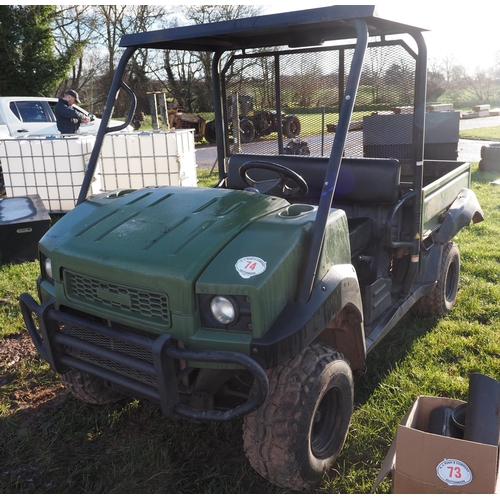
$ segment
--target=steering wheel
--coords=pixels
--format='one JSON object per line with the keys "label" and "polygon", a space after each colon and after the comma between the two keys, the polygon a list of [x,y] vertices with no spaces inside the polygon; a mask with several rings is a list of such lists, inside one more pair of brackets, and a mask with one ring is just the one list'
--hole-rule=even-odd
{"label": "steering wheel", "polygon": [[[296,199],[305,197],[308,192],[308,186],[305,180],[298,174],[289,168],[273,162],[265,161],[252,160],[243,164],[239,169],[239,175],[247,185],[258,190],[259,193],[268,194],[272,194],[272,192],[277,186],[281,190],[280,195],[287,199]],[[267,179],[259,181],[251,178],[247,172],[252,169],[260,169],[274,172],[278,174],[278,178]],[[297,186],[293,187],[287,186],[289,181],[294,182]]]}

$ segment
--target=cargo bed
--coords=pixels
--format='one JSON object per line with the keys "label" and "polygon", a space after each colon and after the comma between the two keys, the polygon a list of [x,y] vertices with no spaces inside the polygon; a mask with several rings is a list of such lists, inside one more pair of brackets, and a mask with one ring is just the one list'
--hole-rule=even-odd
{"label": "cargo bed", "polygon": [[[426,239],[431,234],[439,228],[442,217],[463,188],[470,188],[471,165],[467,162],[453,161],[444,161],[424,160],[423,179],[423,187],[421,195],[422,210],[421,227],[421,233],[422,239]],[[412,185],[411,168],[402,165],[401,186]]]}

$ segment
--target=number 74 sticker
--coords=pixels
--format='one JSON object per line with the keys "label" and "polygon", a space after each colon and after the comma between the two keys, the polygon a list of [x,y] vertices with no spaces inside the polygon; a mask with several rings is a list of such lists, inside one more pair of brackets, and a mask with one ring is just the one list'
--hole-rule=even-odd
{"label": "number 74 sticker", "polygon": [[237,270],[241,277],[245,279],[249,279],[250,277],[258,275],[263,273],[267,266],[265,261],[258,257],[251,256],[247,257],[244,257],[238,260],[235,266]]}
{"label": "number 74 sticker", "polygon": [[462,486],[472,482],[472,473],[469,467],[464,462],[454,459],[445,459],[436,466],[436,471],[439,478],[450,486]]}

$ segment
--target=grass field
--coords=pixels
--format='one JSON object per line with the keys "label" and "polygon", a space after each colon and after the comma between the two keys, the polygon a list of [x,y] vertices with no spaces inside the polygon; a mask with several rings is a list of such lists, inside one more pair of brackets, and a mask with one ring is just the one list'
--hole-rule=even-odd
{"label": "grass field", "polygon": [[460,131],[460,138],[463,139],[477,140],[492,141],[500,141],[500,126],[495,126],[493,127],[486,127]]}
{"label": "grass field", "polygon": [[[297,116],[301,123],[301,137],[305,137],[319,134],[326,129],[326,124],[336,124],[338,121],[338,113],[327,113],[323,116],[319,113],[314,114],[298,114]],[[494,126],[460,131],[460,139],[492,141],[500,141],[500,126]],[[370,113],[365,111],[363,112],[357,112],[353,114],[352,121],[362,121],[363,117]],[[151,130],[151,117],[146,115],[146,119],[140,130]],[[273,133],[265,137],[277,139],[277,133]]]}
{"label": "grass field", "polygon": [[[40,360],[25,332],[17,304],[17,296],[26,290],[34,294],[38,263],[0,266],[0,494],[23,493],[185,493],[190,494],[287,493],[263,480],[249,465],[243,452],[241,421],[222,424],[165,421],[156,407],[133,400],[97,407],[80,402],[66,392],[44,362]],[[463,229],[455,239],[461,251],[462,270],[456,306],[450,315],[440,320],[421,320],[409,314],[368,357],[366,375],[356,381],[355,409],[347,442],[335,467],[315,493],[368,493],[395,434],[397,425],[418,394],[467,399],[469,373],[481,373],[500,380],[500,188],[489,184],[500,175],[474,171],[473,186],[485,213],[485,222]],[[385,480],[377,491],[390,492],[390,480]]]}
{"label": "grass field", "polygon": [[[320,134],[322,130],[322,124],[337,123],[338,121],[338,113],[326,113],[323,117],[321,113],[315,113],[311,114],[300,114],[296,115],[299,119],[301,123],[301,136],[307,136]],[[145,120],[142,124],[140,130],[152,130],[151,117],[146,114]],[[365,111],[363,112],[357,112],[353,114],[352,121],[361,120],[364,115],[369,114],[369,113]],[[210,114],[206,113],[202,113],[202,116],[208,120],[212,118]],[[265,137],[272,138],[277,138],[277,133],[274,132]]]}

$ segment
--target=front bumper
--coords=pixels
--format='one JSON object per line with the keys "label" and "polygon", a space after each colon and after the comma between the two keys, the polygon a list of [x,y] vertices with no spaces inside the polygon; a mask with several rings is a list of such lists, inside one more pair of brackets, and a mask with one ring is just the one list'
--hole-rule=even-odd
{"label": "front bumper", "polygon": [[[165,334],[152,339],[123,330],[108,327],[92,321],[56,310],[52,300],[39,305],[27,292],[19,297],[21,311],[29,333],[39,353],[49,364],[54,371],[61,373],[74,369],[94,375],[122,388],[126,393],[158,403],[167,418],[174,419],[180,416],[194,420],[215,421],[227,421],[247,415],[262,405],[268,395],[269,385],[266,373],[258,363],[244,354],[232,352],[182,349],[173,344],[170,336]],[[224,411],[194,408],[181,402],[178,386],[180,376],[176,374],[174,359],[189,361],[237,365],[253,374],[255,387],[248,401],[229,410]],[[34,314],[39,322],[39,330],[35,325]]]}

